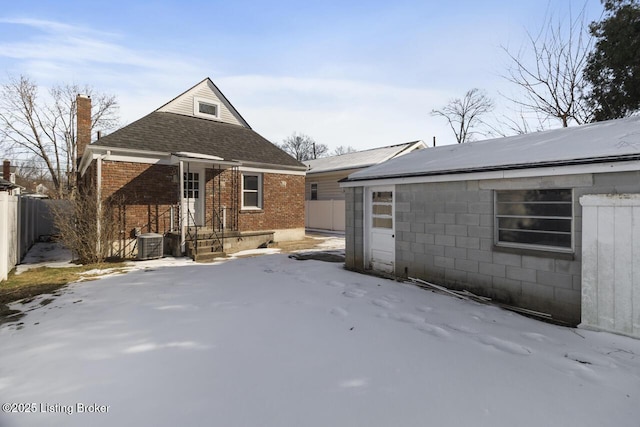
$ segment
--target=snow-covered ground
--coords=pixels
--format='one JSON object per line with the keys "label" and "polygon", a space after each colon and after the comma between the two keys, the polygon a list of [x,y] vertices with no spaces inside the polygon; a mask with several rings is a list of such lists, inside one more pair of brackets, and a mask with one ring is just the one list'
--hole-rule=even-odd
{"label": "snow-covered ground", "polygon": [[[21,307],[31,311],[18,324],[0,326],[0,403],[32,404],[36,413],[1,413],[0,426],[279,426],[581,426],[640,426],[640,340],[546,324],[500,309],[434,293],[406,284],[345,271],[339,263],[293,260],[281,254],[236,259],[215,264],[199,264],[173,259],[136,263],[135,271],[71,285],[49,304],[40,303],[47,295]],[[102,409],[107,413],[87,413],[87,408]]]}

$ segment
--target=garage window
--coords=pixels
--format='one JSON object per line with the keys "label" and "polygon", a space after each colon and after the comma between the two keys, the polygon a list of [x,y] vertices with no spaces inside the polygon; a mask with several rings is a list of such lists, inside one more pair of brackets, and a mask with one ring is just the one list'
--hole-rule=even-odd
{"label": "garage window", "polygon": [[496,245],[501,246],[518,247],[565,252],[570,252],[573,248],[573,195],[571,189],[552,189],[548,190],[519,190],[495,191],[495,233]]}

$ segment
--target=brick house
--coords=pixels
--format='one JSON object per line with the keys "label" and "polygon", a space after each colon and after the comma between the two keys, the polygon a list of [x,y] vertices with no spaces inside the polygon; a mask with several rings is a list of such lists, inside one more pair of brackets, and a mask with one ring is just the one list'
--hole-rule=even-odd
{"label": "brick house", "polygon": [[91,106],[89,97],[78,96],[78,155],[80,162],[81,184],[94,186],[100,200],[111,203],[115,208],[120,231],[120,241],[114,246],[120,255],[131,256],[135,251],[135,237],[142,233],[157,233],[165,235],[171,254],[185,253],[200,260],[218,253],[258,247],[272,241],[298,240],[304,236],[304,192],[305,166],[255,132],[210,79],[207,78],[146,116],[90,144],[91,132]]}
{"label": "brick house", "polygon": [[544,313],[556,320],[640,337],[640,207],[640,117],[634,117],[504,138],[419,150],[352,174],[342,184],[346,198],[346,267],[357,271],[379,271],[398,277],[413,277],[458,290],[466,290],[511,305]]}

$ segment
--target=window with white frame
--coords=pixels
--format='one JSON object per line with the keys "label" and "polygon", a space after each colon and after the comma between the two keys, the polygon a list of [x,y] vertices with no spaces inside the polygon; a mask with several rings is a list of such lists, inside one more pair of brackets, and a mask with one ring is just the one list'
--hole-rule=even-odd
{"label": "window with white frame", "polygon": [[242,176],[242,209],[262,209],[262,174],[254,174],[244,173]]}
{"label": "window with white frame", "polygon": [[573,249],[573,194],[571,189],[547,189],[543,190],[508,190],[495,192],[495,235],[496,245],[501,246],[518,247],[545,250],[569,252]]}
{"label": "window with white frame", "polygon": [[316,183],[311,183],[310,186],[310,200],[318,200],[318,184]]}
{"label": "window with white frame", "polygon": [[215,119],[219,118],[220,110],[220,105],[218,102],[204,98],[194,97],[194,115],[197,116],[206,118]]}

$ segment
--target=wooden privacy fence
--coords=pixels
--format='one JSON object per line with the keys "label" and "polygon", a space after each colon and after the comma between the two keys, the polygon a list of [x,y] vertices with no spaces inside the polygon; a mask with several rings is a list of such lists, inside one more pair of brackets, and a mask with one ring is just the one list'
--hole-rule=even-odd
{"label": "wooden privacy fence", "polygon": [[56,233],[53,220],[52,209],[54,205],[67,203],[66,201],[37,199],[21,196],[11,195],[7,192],[0,192],[0,281],[6,280],[8,274],[22,259],[34,242],[48,238]]}

